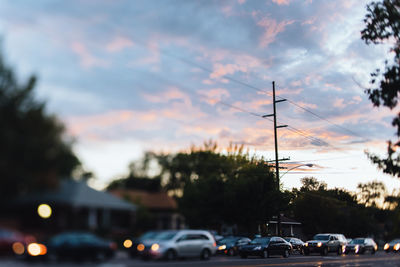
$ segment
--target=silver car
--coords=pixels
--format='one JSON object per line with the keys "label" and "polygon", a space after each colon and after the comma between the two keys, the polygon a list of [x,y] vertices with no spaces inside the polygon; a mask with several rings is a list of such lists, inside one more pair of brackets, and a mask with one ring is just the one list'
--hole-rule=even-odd
{"label": "silver car", "polygon": [[151,240],[148,240],[143,243],[137,245],[137,249],[140,256],[144,259],[152,258],[153,259],[160,259],[173,260],[177,258],[190,257],[199,257],[202,259],[206,260],[216,253],[216,243],[213,236],[208,231],[198,230],[170,230],[168,231],[162,231]]}

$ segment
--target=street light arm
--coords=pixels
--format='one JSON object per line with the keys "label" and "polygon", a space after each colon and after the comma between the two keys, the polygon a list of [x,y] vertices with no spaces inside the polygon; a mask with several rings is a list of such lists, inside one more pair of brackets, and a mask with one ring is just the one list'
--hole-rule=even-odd
{"label": "street light arm", "polygon": [[295,166],[289,169],[281,175],[280,174],[280,178],[281,178],[290,171],[297,168],[304,166],[310,167],[310,168],[314,166],[314,164],[302,164]]}

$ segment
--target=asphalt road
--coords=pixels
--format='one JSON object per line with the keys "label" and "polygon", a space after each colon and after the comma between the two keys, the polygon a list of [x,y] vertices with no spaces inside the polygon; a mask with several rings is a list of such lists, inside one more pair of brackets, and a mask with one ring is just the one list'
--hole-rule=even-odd
{"label": "asphalt road", "polygon": [[310,267],[308,266],[322,267],[341,266],[345,267],[380,266],[400,266],[400,254],[387,254],[383,252],[379,252],[374,255],[342,255],[344,256],[329,255],[324,257],[317,255],[306,256],[298,255],[293,255],[288,258],[275,257],[266,259],[254,258],[242,259],[238,257],[217,256],[205,261],[195,259],[171,261],[172,262],[158,261],[144,261],[137,259],[130,259],[127,255],[120,253],[113,259],[106,262],[100,262],[96,263],[88,262],[65,262],[61,263],[47,262],[28,262],[11,258],[0,258],[0,266],[15,267],[32,266],[36,267],[63,266],[77,266],[81,267],[86,266],[115,267],[162,267],[187,266],[194,267],[217,266],[254,266],[258,267],[283,266]]}

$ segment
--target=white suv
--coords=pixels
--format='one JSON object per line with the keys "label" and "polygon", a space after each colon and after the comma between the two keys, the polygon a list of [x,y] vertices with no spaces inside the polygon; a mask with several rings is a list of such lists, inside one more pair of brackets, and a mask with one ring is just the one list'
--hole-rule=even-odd
{"label": "white suv", "polygon": [[143,258],[148,258],[172,260],[177,258],[190,257],[199,257],[202,259],[206,260],[216,253],[216,243],[213,236],[208,231],[198,230],[170,230],[166,231],[162,231],[151,240],[148,240],[138,245],[137,248],[139,255]]}

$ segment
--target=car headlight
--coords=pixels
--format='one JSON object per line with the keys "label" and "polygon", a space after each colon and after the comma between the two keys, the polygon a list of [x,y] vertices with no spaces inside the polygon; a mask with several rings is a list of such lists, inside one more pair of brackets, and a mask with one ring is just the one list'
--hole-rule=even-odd
{"label": "car headlight", "polygon": [[398,251],[400,248],[400,243],[396,243],[398,244],[395,244],[393,248],[394,248],[394,250]]}
{"label": "car headlight", "polygon": [[356,245],[355,248],[355,253],[358,253],[359,251],[360,246],[358,245]]}
{"label": "car headlight", "polygon": [[317,247],[321,247],[322,246],[322,242],[318,242],[317,245]]}
{"label": "car headlight", "polygon": [[151,249],[153,251],[158,251],[160,247],[159,244],[155,243],[156,244],[152,244]]}
{"label": "car headlight", "polygon": [[261,246],[258,246],[253,249],[254,250],[261,250]]}
{"label": "car headlight", "polygon": [[225,250],[226,249],[226,245],[222,245],[218,247],[218,250]]}
{"label": "car headlight", "polygon": [[384,245],[384,250],[388,250],[390,245],[387,243]]}
{"label": "car headlight", "polygon": [[307,246],[309,245],[307,241],[304,245],[305,247],[309,247]]}
{"label": "car headlight", "polygon": [[137,250],[140,252],[144,251],[145,247],[144,244],[138,244],[137,246]]}

